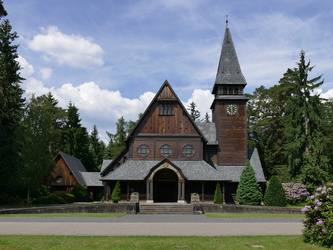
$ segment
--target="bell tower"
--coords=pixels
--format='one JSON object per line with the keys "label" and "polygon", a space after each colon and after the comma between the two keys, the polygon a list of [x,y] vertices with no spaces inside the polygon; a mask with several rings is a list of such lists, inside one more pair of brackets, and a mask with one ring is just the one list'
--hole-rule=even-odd
{"label": "bell tower", "polygon": [[227,19],[225,32],[218,68],[215,83],[213,87],[212,93],[215,97],[211,107],[213,116],[213,122],[215,122],[217,135],[217,139],[219,146],[217,154],[218,162],[218,166],[244,166],[245,162],[247,159],[247,138],[246,115],[246,105],[248,98],[242,93],[246,85],[246,81],[242,73],[228,25],[228,21]]}

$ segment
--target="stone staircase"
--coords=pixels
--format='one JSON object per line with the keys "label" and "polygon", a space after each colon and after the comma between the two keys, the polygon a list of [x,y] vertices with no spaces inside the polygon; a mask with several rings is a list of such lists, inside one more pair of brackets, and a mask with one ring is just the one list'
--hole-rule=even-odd
{"label": "stone staircase", "polygon": [[140,211],[138,212],[141,214],[193,214],[193,206],[190,204],[167,203],[166,203],[155,203],[151,204],[140,204],[139,207]]}

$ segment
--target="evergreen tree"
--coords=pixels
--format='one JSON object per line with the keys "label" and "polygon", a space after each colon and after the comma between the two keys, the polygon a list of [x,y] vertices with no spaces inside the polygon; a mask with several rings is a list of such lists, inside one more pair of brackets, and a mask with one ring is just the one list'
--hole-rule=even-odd
{"label": "evergreen tree", "polygon": [[113,189],[112,193],[111,198],[114,203],[118,203],[121,199],[121,190],[120,183],[118,180],[117,182],[114,189]]}
{"label": "evergreen tree", "polygon": [[126,144],[125,145],[127,123],[122,116],[121,118],[119,118],[116,124],[116,129],[117,129],[115,134],[112,134],[108,132],[106,132],[109,137],[109,143],[106,149],[106,151],[105,158],[109,159],[113,159],[125,148]]}
{"label": "evergreen tree", "polygon": [[[12,32],[12,28],[8,19],[4,19],[0,25],[0,188],[1,192],[8,192],[14,190],[16,178],[19,170],[20,161],[18,156],[20,139],[16,137],[22,115],[22,109],[24,104],[24,100],[22,97],[23,91],[19,84],[24,80],[21,76],[19,72],[21,68],[17,60],[18,56],[17,51],[18,45],[13,45],[14,40],[18,37],[16,32]],[[2,0],[0,1],[0,19],[8,14],[3,6]],[[10,186],[10,189],[5,188]]]}
{"label": "evergreen tree", "polygon": [[94,124],[93,129],[89,136],[90,142],[90,149],[94,159],[95,165],[100,167],[103,161],[105,147],[105,143],[99,139],[99,134],[96,125],[95,126]]}
{"label": "evergreen tree", "polygon": [[310,66],[310,62],[306,63],[304,50],[300,52],[300,61],[297,63],[298,67],[292,70],[287,71],[290,76],[290,81],[293,83],[292,94],[286,107],[286,128],[285,133],[287,140],[285,147],[285,154],[288,158],[288,163],[294,178],[303,183],[312,191],[319,185],[323,185],[332,178],[332,170],[328,156],[327,149],[330,142],[325,134],[325,130],[326,124],[324,106],[318,94],[314,94],[314,90],[323,85],[322,76],[319,76],[312,79],[308,79],[308,75],[315,66]]}
{"label": "evergreen tree", "polygon": [[248,160],[247,159],[245,167],[241,173],[240,182],[237,189],[236,193],[237,201],[242,205],[259,205],[261,201],[262,197],[262,192],[260,187],[255,176],[255,173]]}
{"label": "evergreen tree", "polygon": [[191,119],[194,121],[198,121],[196,120],[200,117],[200,113],[196,108],[196,104],[192,101],[187,109],[189,111]]}
{"label": "evergreen tree", "polygon": [[64,144],[62,150],[66,153],[81,160],[82,163],[88,171],[98,171],[98,166],[97,166],[92,153],[89,148],[89,136],[86,128],[81,125],[81,120],[79,116],[78,108],[70,102],[67,112],[67,118],[65,122],[63,133],[63,138]]}
{"label": "evergreen tree", "polygon": [[286,196],[285,191],[280,181],[277,176],[272,176],[269,181],[269,184],[266,190],[264,198],[264,202],[265,206],[279,206],[283,207],[286,206],[287,202],[286,201]]}
{"label": "evergreen tree", "polygon": [[209,112],[206,112],[204,121],[207,123],[208,123],[212,122],[210,121],[210,117],[208,113]]}
{"label": "evergreen tree", "polygon": [[222,204],[223,200],[222,202],[222,195],[221,188],[219,182],[217,182],[215,191],[214,196],[214,198],[213,203],[216,204]]}

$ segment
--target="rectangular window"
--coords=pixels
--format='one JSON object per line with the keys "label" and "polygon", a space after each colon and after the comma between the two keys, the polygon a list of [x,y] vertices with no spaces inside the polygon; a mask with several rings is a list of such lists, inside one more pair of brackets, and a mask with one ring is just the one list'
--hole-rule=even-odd
{"label": "rectangular window", "polygon": [[174,115],[174,104],[170,103],[160,103],[159,106],[159,115],[169,116]]}

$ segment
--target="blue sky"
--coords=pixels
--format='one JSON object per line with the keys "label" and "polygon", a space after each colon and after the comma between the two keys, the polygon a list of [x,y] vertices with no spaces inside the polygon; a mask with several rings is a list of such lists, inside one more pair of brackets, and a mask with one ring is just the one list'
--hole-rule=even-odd
{"label": "blue sky", "polygon": [[203,117],[212,103],[211,89],[214,84],[225,26],[226,13],[228,15],[229,25],[243,73],[247,82],[246,92],[251,93],[261,85],[268,87],[277,83],[287,69],[295,67],[301,50],[306,51],[306,59],[310,59],[312,65],[317,65],[309,77],[314,77],[322,74],[325,82],[321,89],[324,97],[333,97],[333,2],[329,0],[316,1],[312,0],[281,0],[277,1],[257,0],[226,1],[222,0],[121,0],[100,0],[96,1],[80,0],[59,0],[55,1],[35,0],[3,0],[12,27],[20,37],[17,41],[20,45],[18,52],[20,56],[19,60],[23,69],[21,73],[26,79],[22,86],[28,93],[43,94],[51,91],[64,109],[71,100],[79,109],[83,125],[90,130],[95,123],[104,139],[106,136],[105,131],[114,132],[116,120],[123,115],[126,120],[135,120],[138,113],[143,112],[166,78],[185,105],[192,101],[196,102]]}

